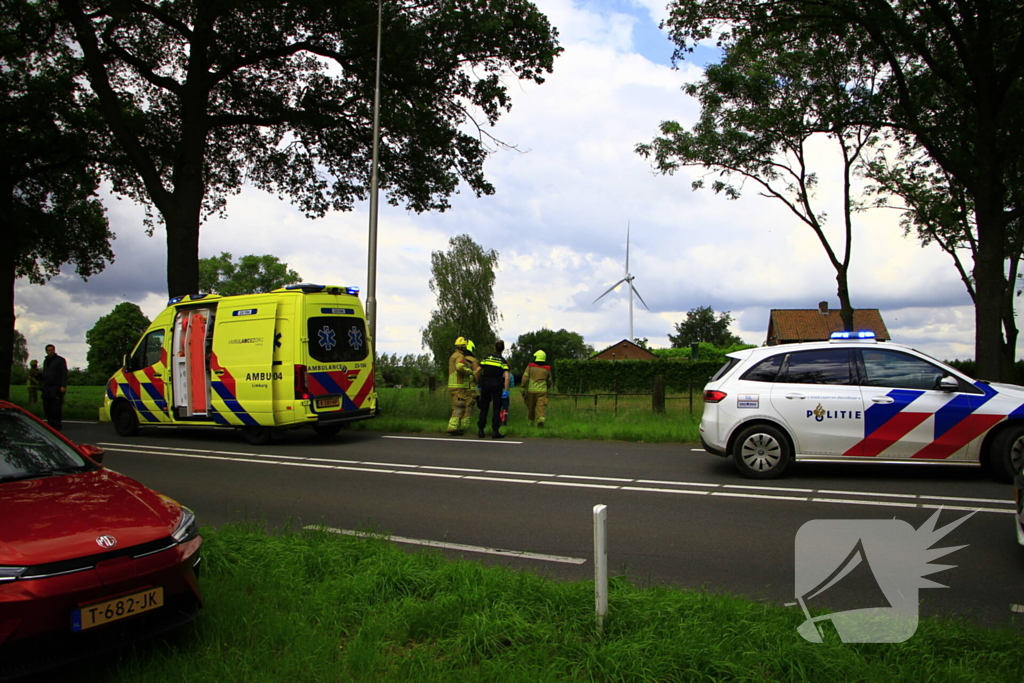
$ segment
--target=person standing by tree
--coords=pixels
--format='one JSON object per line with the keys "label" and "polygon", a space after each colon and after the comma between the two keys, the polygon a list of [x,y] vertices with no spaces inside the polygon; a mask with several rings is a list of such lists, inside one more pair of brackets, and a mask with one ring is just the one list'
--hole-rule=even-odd
{"label": "person standing by tree", "polygon": [[533,425],[535,420],[538,427],[543,428],[546,417],[546,408],[548,404],[548,390],[553,381],[553,374],[551,368],[546,362],[546,353],[542,350],[538,350],[534,355],[534,361],[527,366],[522,382],[527,410],[528,422]]}
{"label": "person standing by tree", "polygon": [[44,412],[48,425],[61,432],[62,426],[62,408],[67,386],[68,370],[66,360],[62,357],[57,355],[53,343],[45,347],[46,357],[43,364],[42,377],[42,399]]}
{"label": "person standing by tree", "polygon": [[31,406],[38,402],[39,398],[38,394],[39,390],[42,386],[40,371],[38,367],[38,360],[32,360],[27,371],[27,378],[26,383],[28,391],[28,401]]}
{"label": "person standing by tree", "polygon": [[464,432],[464,428],[468,423],[471,409],[472,393],[471,383],[474,375],[474,368],[473,363],[467,356],[467,348],[469,341],[465,338],[460,336],[455,341],[455,350],[449,358],[448,369],[448,387],[451,398],[452,413],[447,428],[447,433],[453,436],[461,436]]}
{"label": "person standing by tree", "polygon": [[480,411],[478,422],[478,438],[484,438],[488,412],[492,409],[492,437],[498,439],[506,437],[500,433],[502,400],[508,397],[509,383],[509,367],[502,355],[506,346],[502,340],[497,340],[494,346],[494,354],[489,355],[479,363],[476,374],[477,382],[481,388]]}

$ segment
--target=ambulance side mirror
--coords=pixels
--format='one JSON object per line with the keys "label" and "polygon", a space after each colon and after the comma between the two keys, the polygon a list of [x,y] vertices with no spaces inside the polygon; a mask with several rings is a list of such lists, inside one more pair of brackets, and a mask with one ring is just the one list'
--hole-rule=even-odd
{"label": "ambulance side mirror", "polygon": [[129,357],[127,354],[122,357],[122,367],[125,372],[130,372],[132,371],[130,366]]}
{"label": "ambulance side mirror", "polygon": [[943,391],[950,392],[957,391],[959,388],[959,381],[955,377],[947,375],[942,378],[939,383],[939,389]]}

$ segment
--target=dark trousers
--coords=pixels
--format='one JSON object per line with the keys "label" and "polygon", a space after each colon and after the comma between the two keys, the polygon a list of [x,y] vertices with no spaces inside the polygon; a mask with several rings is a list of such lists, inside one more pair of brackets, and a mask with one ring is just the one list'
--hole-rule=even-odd
{"label": "dark trousers", "polygon": [[59,431],[62,429],[62,416],[63,396],[60,392],[59,387],[55,390],[48,390],[44,387],[42,401],[44,413],[47,422],[50,426]]}
{"label": "dark trousers", "polygon": [[479,402],[480,412],[479,410],[478,430],[484,430],[487,422],[487,417],[490,409],[492,416],[491,422],[493,433],[498,433],[501,425],[500,413],[502,402],[503,384],[498,383],[492,384],[485,382],[481,384],[481,392]]}

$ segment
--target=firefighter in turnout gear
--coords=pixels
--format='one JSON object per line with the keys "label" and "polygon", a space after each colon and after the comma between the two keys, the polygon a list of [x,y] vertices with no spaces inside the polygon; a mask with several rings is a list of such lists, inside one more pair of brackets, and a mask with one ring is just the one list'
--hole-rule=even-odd
{"label": "firefighter in turnout gear", "polygon": [[448,387],[451,397],[452,413],[447,428],[447,433],[454,436],[462,435],[471,422],[471,406],[474,399],[473,383],[475,367],[475,361],[466,353],[471,342],[465,338],[460,336],[455,341],[455,350],[449,359],[448,368]]}
{"label": "firefighter in turnout gear", "polygon": [[553,381],[553,374],[550,366],[546,364],[546,353],[542,350],[538,350],[534,355],[534,361],[528,365],[524,373],[522,384],[527,410],[528,421],[532,425],[536,419],[537,427],[543,427],[546,417],[546,410],[548,403],[548,390]]}

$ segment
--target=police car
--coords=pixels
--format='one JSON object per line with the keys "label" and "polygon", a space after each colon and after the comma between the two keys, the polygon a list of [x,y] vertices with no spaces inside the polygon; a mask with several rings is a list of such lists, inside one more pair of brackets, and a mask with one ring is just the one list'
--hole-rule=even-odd
{"label": "police car", "polygon": [[975,463],[987,465],[999,479],[1009,480],[1020,473],[1024,464],[1024,387],[976,381],[912,348],[889,342],[877,342],[872,332],[839,332],[828,341],[754,348],[728,354],[727,361],[704,388],[705,407],[700,427],[702,445],[709,453],[732,458],[742,475],[764,480],[780,476],[794,460],[898,462]]}

